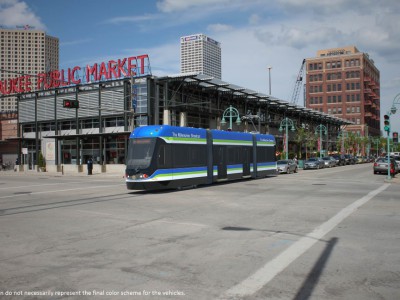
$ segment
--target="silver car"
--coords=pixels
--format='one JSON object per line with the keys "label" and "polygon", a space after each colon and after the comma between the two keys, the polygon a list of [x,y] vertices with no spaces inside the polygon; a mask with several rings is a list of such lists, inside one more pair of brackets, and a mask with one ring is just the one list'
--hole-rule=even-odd
{"label": "silver car", "polygon": [[325,164],[323,160],[319,158],[315,157],[311,158],[309,158],[309,159],[305,161],[304,166],[304,170],[307,169],[317,169],[324,168],[325,166]]}
{"label": "silver car", "polygon": [[322,160],[324,160],[325,166],[327,168],[335,167],[337,164],[336,159],[332,158],[334,157],[328,156],[327,157],[323,157]]}
{"label": "silver car", "polygon": [[[374,174],[381,173],[386,174],[388,173],[388,169],[387,158],[383,157],[381,157],[375,160],[373,167],[373,172]],[[393,166],[394,166],[395,174],[399,173],[399,169],[398,165],[394,159],[392,158],[391,157],[390,161]]]}
{"label": "silver car", "polygon": [[289,174],[293,172],[296,173],[298,172],[298,168],[297,164],[294,160],[290,159],[288,160],[278,160],[277,163],[277,171],[280,173],[284,173]]}

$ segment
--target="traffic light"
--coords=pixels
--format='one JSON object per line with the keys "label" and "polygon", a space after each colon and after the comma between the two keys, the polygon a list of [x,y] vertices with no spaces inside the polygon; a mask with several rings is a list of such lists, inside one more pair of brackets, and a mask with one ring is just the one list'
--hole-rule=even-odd
{"label": "traffic light", "polygon": [[79,101],[77,100],[63,100],[63,107],[66,108],[79,108]]}
{"label": "traffic light", "polygon": [[393,142],[394,144],[398,144],[398,132],[393,132]]}
{"label": "traffic light", "polygon": [[384,115],[384,129],[388,134],[390,131],[390,116],[388,115]]}

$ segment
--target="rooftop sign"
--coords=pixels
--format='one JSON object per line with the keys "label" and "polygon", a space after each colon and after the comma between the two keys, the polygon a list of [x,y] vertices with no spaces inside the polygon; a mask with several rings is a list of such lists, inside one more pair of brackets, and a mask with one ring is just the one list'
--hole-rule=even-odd
{"label": "rooftop sign", "polygon": [[[82,68],[78,66],[76,66],[67,70],[55,70],[45,73],[39,73],[35,75],[25,75],[1,81],[0,82],[0,94],[6,95],[22,93],[42,90],[46,90],[54,88],[93,82],[129,77],[136,77],[150,74],[150,67],[149,58],[147,54],[115,60],[110,60],[107,62],[96,63]],[[32,81],[32,77],[36,77],[36,82],[35,87]]]}

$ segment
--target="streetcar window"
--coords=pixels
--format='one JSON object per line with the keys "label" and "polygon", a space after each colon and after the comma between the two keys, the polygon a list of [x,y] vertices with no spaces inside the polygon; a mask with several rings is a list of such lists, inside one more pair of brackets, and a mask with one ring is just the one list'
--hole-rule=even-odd
{"label": "streetcar window", "polygon": [[257,147],[257,162],[264,162],[275,161],[275,147]]}
{"label": "streetcar window", "polygon": [[156,139],[152,138],[147,139],[133,139],[129,140],[128,154],[128,158],[127,165],[133,167],[146,168],[150,165],[154,150]]}
{"label": "streetcar window", "polygon": [[167,149],[166,145],[160,145],[159,149],[158,147],[157,165],[158,167],[163,168],[167,166],[167,162],[166,157],[167,159],[166,151]]}
{"label": "streetcar window", "polygon": [[173,162],[175,167],[187,167],[206,166],[206,146],[202,145],[180,145],[178,144],[173,146]]}

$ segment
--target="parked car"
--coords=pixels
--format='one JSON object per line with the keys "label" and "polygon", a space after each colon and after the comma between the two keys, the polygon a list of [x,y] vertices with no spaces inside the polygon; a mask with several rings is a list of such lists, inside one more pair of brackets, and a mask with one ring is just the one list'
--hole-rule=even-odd
{"label": "parked car", "polygon": [[298,167],[297,163],[293,160],[289,159],[290,160],[278,160],[277,163],[277,171],[280,173],[284,173],[289,174],[293,172],[296,173],[298,172]]}
{"label": "parked car", "polygon": [[346,164],[344,155],[340,155],[339,154],[335,155],[332,155],[332,156],[336,161],[336,165],[339,166],[344,166]]}
{"label": "parked car", "polygon": [[323,168],[325,167],[325,163],[322,159],[315,157],[307,159],[304,164],[304,169],[318,169]]}
{"label": "parked car", "polygon": [[[390,158],[393,158],[397,164],[399,169],[400,172],[400,156],[392,156],[391,154]],[[387,157],[386,155],[386,159],[387,161]]]}
{"label": "parked car", "polygon": [[336,165],[337,164],[335,159],[334,158],[330,156],[325,156],[327,157],[323,157],[322,160],[324,160],[325,166],[327,168],[335,167]]}
{"label": "parked car", "polygon": [[365,156],[356,156],[355,159],[357,164],[359,164],[367,162],[367,160]]}
{"label": "parked car", "polygon": [[356,164],[356,160],[353,155],[347,154],[343,155],[345,156],[346,165],[352,165]]}
{"label": "parked car", "polygon": [[[381,173],[387,174],[388,173],[388,169],[387,158],[383,157],[380,157],[374,162],[373,169],[374,174]],[[392,158],[390,158],[391,168],[393,167],[395,174],[399,173],[399,167],[395,160]]]}

